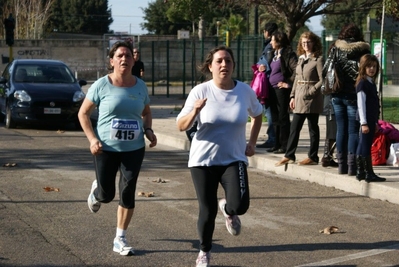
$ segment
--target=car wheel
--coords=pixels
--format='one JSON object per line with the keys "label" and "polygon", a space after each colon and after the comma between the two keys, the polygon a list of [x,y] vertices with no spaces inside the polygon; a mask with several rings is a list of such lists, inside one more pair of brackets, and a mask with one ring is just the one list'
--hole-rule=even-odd
{"label": "car wheel", "polygon": [[16,124],[12,118],[11,114],[11,110],[9,106],[7,106],[6,110],[5,127],[9,129],[17,127],[16,126]]}

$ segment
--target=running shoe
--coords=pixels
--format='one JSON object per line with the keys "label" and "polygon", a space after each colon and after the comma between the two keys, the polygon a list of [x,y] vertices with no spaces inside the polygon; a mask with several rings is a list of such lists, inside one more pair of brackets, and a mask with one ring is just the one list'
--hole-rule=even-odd
{"label": "running shoe", "polygon": [[225,210],[226,203],[226,199],[221,199],[219,202],[219,207],[223,214],[226,220],[226,227],[229,233],[232,235],[236,236],[240,234],[241,226],[241,222],[238,216],[236,215],[228,215]]}
{"label": "running shoe", "polygon": [[135,254],[135,253],[132,247],[128,245],[128,244],[125,237],[115,237],[113,245],[113,251],[118,253],[121,255],[126,256],[130,256]]}
{"label": "running shoe", "polygon": [[211,251],[207,252],[200,251],[197,258],[196,263],[196,267],[209,267],[210,265],[210,252]]}
{"label": "running shoe", "polygon": [[98,201],[97,200],[94,195],[94,192],[97,187],[97,180],[94,180],[92,184],[92,186],[90,194],[89,194],[87,202],[88,202],[88,206],[90,210],[92,213],[96,213],[100,208],[101,207],[101,203]]}

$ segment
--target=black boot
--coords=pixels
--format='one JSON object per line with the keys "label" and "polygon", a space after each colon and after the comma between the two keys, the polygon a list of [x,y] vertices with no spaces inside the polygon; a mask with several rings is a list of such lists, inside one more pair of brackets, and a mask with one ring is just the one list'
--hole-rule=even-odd
{"label": "black boot", "polygon": [[365,158],[359,155],[356,158],[356,163],[357,167],[356,178],[358,181],[364,180],[365,178],[366,172],[365,174],[364,164]]}
{"label": "black boot", "polygon": [[324,154],[322,160],[321,158],[322,166],[323,167],[338,167],[338,163],[336,163],[333,159],[333,154],[335,146],[335,140],[329,139],[325,139]]}
{"label": "black boot", "polygon": [[374,173],[372,163],[371,156],[367,156],[364,160],[365,176],[365,178],[366,182],[370,183],[371,182],[381,182],[386,181],[386,179],[378,176]]}
{"label": "black boot", "polygon": [[347,155],[342,153],[337,153],[338,169],[338,174],[348,174],[348,170]]}
{"label": "black boot", "polygon": [[348,160],[348,175],[351,176],[355,176],[356,174],[356,155],[354,154],[349,154],[347,158]]}

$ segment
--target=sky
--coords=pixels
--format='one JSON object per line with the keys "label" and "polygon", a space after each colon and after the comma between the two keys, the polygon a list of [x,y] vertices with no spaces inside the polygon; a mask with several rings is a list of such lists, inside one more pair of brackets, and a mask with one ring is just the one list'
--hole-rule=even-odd
{"label": "sky", "polygon": [[146,31],[141,30],[140,23],[144,22],[143,15],[144,17],[144,13],[141,8],[147,8],[149,3],[154,1],[152,0],[134,0],[136,1],[128,0],[108,0],[108,4],[111,9],[112,15],[114,22],[110,25],[110,29],[116,32],[125,32],[134,35],[145,34]]}
{"label": "sky", "polygon": [[[141,8],[147,8],[149,3],[156,0],[134,0],[136,1],[128,0],[108,0],[108,4],[111,9],[112,15],[114,22],[110,25],[110,29],[116,32],[123,32],[129,34],[136,35],[145,34],[146,32],[141,29],[140,24],[144,22],[143,18],[144,14]],[[311,18],[310,23],[307,23],[310,29],[318,35],[321,35],[322,27],[320,23],[321,16]]]}

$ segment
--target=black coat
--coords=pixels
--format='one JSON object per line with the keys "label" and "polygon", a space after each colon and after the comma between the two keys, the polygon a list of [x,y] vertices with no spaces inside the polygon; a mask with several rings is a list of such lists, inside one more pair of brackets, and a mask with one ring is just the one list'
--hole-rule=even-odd
{"label": "black coat", "polygon": [[[333,46],[337,49],[336,70],[339,76],[340,81],[344,84],[341,93],[345,93],[354,94],[356,93],[355,89],[355,85],[356,79],[358,75],[358,65],[361,57],[366,54],[370,54],[370,45],[364,41],[352,42],[347,40],[343,40],[337,39]],[[325,65],[328,65],[330,59],[327,59]]]}

